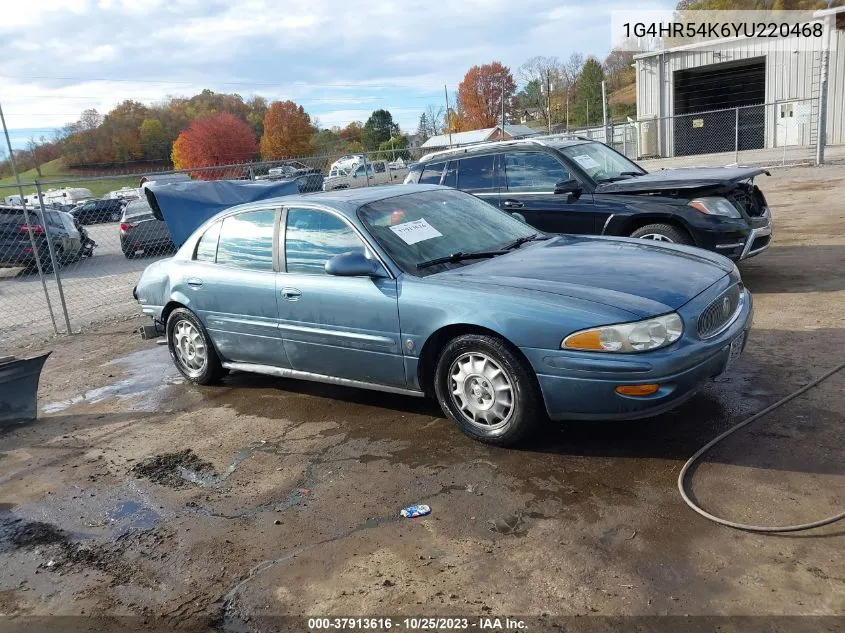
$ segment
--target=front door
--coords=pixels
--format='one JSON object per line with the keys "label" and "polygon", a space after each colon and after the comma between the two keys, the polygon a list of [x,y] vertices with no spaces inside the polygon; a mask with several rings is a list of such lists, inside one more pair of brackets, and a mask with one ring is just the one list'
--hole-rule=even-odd
{"label": "front door", "polygon": [[499,199],[502,210],[515,214],[519,214],[531,225],[543,231],[554,233],[593,234],[596,229],[592,195],[583,192],[580,196],[565,193],[559,194],[554,193],[556,183],[576,177],[550,154],[543,152],[508,152],[503,155],[504,175],[503,184]]}
{"label": "front door", "polygon": [[400,339],[396,280],[387,278],[330,276],[325,271],[325,263],[335,255],[366,248],[359,235],[346,220],[325,209],[292,207],[286,210],[284,245],[285,272],[279,274],[277,281],[277,297],[279,308],[279,326],[287,355],[294,369],[311,373],[391,386],[405,387],[404,368]]}
{"label": "front door", "polygon": [[275,209],[261,209],[229,216],[209,227],[199,242],[193,260],[186,264],[179,290],[188,297],[188,305],[199,317],[205,326],[217,350],[224,360],[289,367],[277,326],[278,316],[275,292],[276,282],[273,247],[279,212]]}

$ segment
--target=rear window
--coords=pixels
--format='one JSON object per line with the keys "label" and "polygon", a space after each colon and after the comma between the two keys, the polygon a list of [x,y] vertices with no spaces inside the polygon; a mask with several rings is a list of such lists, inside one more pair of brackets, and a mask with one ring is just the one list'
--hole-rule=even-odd
{"label": "rear window", "polygon": [[441,177],[445,165],[442,161],[441,163],[436,163],[426,166],[419,180],[419,184],[440,184]]}
{"label": "rear window", "polygon": [[135,220],[153,218],[154,216],[151,208],[147,202],[139,200],[129,203],[124,210],[124,219],[131,219]]}

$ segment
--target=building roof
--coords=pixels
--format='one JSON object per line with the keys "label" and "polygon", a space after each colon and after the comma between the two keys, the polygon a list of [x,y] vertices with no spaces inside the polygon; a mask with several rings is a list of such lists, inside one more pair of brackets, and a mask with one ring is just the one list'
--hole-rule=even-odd
{"label": "building roof", "polygon": [[[490,139],[502,126],[495,126],[495,127],[455,133],[438,135],[430,138],[420,146],[423,148],[454,147],[468,145],[485,142]],[[519,138],[537,135],[537,131],[527,126],[506,124],[504,127],[506,133],[513,138]]]}

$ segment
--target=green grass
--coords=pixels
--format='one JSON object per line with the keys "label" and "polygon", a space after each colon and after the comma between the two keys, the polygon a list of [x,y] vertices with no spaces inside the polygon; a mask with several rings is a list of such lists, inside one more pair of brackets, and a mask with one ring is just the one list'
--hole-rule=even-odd
{"label": "green grass", "polygon": [[[94,176],[89,179],[82,179],[68,184],[46,184],[42,186],[42,191],[52,188],[75,187],[81,187],[89,189],[94,197],[100,197],[111,191],[125,187],[137,187],[141,176],[129,176],[116,179],[105,179]],[[60,158],[41,165],[41,180],[49,180],[67,178],[78,179],[79,175],[67,169]],[[21,181],[24,185],[24,194],[35,193],[34,181],[39,176],[34,168],[20,174]],[[0,199],[17,193],[13,186],[17,183],[12,176],[0,179]]]}

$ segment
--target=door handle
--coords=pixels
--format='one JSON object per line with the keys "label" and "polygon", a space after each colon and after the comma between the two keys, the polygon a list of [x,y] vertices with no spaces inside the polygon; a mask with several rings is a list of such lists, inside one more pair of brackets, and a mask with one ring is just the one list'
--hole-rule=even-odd
{"label": "door handle", "polygon": [[516,200],[506,199],[503,203],[503,207],[507,209],[516,209],[524,207],[524,203]]}
{"label": "door handle", "polygon": [[203,280],[195,277],[193,277],[186,280],[189,286],[197,288],[202,286],[203,284]]}
{"label": "door handle", "polygon": [[289,301],[298,301],[301,296],[301,292],[299,289],[288,287],[286,287],[281,290],[281,294]]}

